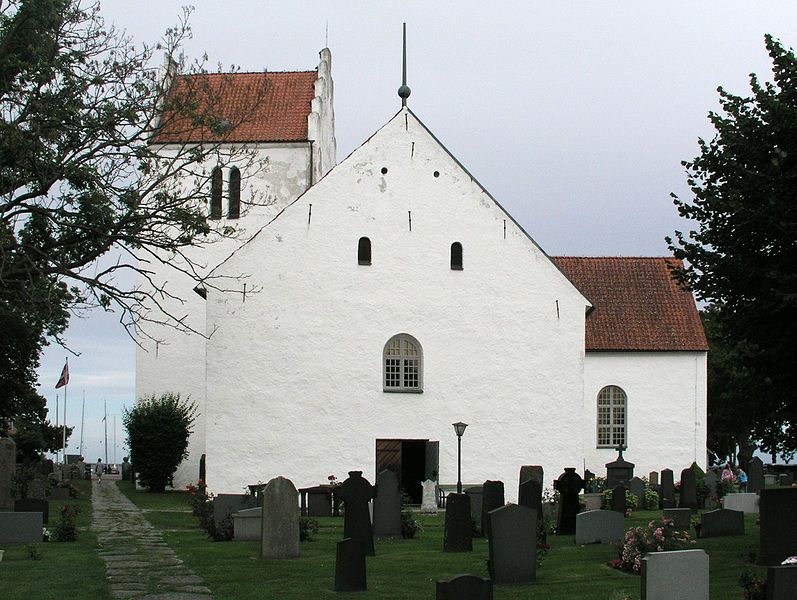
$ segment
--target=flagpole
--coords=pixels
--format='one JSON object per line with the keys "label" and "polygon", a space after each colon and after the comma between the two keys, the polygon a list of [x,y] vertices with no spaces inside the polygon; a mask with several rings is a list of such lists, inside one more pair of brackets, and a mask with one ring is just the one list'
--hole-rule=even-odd
{"label": "flagpole", "polygon": [[113,415],[113,464],[116,465],[116,415]]}
{"label": "flagpole", "polygon": [[[56,428],[56,432],[59,425],[59,396],[60,395],[56,394],[56,422],[55,424]],[[57,455],[57,451],[56,449],[55,455],[55,459],[57,462],[58,458]]]}
{"label": "flagpole", "polygon": [[83,395],[81,417],[81,425],[80,438],[79,453],[82,458],[83,455],[83,437],[84,433],[85,413],[85,390],[83,390]]}
{"label": "flagpole", "polygon": [[109,464],[108,463],[108,450],[107,445],[108,447],[107,423],[107,400],[104,400],[104,417],[103,419],[105,427],[104,426],[105,442],[105,465]]}
{"label": "flagpole", "polygon": [[[64,417],[63,422],[63,464],[66,464],[66,429],[67,411],[66,413],[67,401],[68,377],[64,387],[64,404],[63,413]],[[66,359],[66,367],[68,373],[68,356]]]}

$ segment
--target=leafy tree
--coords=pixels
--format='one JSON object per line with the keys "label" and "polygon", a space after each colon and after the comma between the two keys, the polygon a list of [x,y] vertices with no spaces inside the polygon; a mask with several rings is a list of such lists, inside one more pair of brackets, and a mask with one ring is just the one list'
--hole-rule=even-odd
{"label": "leafy tree", "polygon": [[131,461],[139,475],[140,483],[153,492],[162,492],[183,459],[187,458],[188,443],[196,416],[196,405],[186,400],[181,400],[179,394],[167,393],[160,397],[153,396],[141,399],[134,407],[124,410],[123,423],[127,433]]}
{"label": "leafy tree", "polygon": [[[50,339],[60,340],[71,313],[94,305],[116,310],[131,335],[141,320],[151,319],[183,330],[190,327],[171,311],[180,301],[160,282],[151,280],[155,261],[166,263],[209,289],[221,282],[190,248],[236,235],[233,230],[207,218],[208,167],[235,162],[243,174],[255,172],[256,155],[246,149],[232,150],[222,139],[248,118],[266,88],[265,78],[246,94],[253,99],[233,115],[220,114],[214,109],[217,90],[202,77],[183,77],[184,86],[172,86],[176,76],[203,73],[202,63],[188,63],[180,52],[181,43],[190,33],[187,9],[177,26],[167,30],[160,44],[138,47],[123,33],[104,25],[97,3],[90,0],[11,0],[0,3],[0,327],[0,431],[24,414],[36,412],[35,386],[39,355]],[[153,142],[160,128],[168,126],[174,134],[202,127],[215,133],[215,143],[169,144],[167,152]],[[155,54],[165,53],[167,69],[151,69]],[[137,286],[136,279],[150,279],[150,285]]]}
{"label": "leafy tree", "polygon": [[765,43],[773,64],[774,81],[761,84],[755,74],[750,75],[751,97],[736,96],[719,87],[721,113],[708,114],[717,133],[711,141],[699,140],[700,156],[684,164],[693,196],[687,201],[672,195],[681,217],[697,222],[696,230],[675,232],[675,239],[666,238],[672,252],[689,265],[677,275],[695,291],[699,299],[710,303],[714,348],[722,354],[712,361],[712,374],[723,373],[721,381],[712,383],[713,420],[731,439],[743,434],[731,423],[734,418],[745,428],[747,436],[769,452],[793,452],[797,447],[797,405],[792,398],[797,376],[797,321],[794,316],[797,303],[797,69],[796,54],[768,35]]}

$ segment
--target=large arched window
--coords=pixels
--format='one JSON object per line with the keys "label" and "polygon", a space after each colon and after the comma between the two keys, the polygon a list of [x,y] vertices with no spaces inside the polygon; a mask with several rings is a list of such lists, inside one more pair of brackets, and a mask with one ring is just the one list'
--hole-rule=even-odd
{"label": "large arched window", "polygon": [[383,388],[385,392],[421,392],[423,383],[423,362],[422,349],[418,341],[408,334],[399,334],[392,337],[383,348]]}
{"label": "large arched window", "polygon": [[451,243],[450,258],[450,268],[453,270],[463,270],[463,251],[462,244],[458,242]]}
{"label": "large arched window", "polygon": [[213,169],[211,176],[210,212],[210,219],[220,219],[222,215],[222,172],[221,168],[217,167]]}
{"label": "large arched window", "polygon": [[599,393],[597,399],[597,447],[614,448],[620,445],[626,446],[627,404],[627,397],[624,391],[619,387],[612,385],[603,388]]}
{"label": "large arched window", "polygon": [[371,243],[369,237],[360,237],[358,244],[358,265],[371,265]]}
{"label": "large arched window", "polygon": [[241,177],[239,169],[234,166],[230,171],[228,189],[228,218],[233,219],[239,218],[240,214],[240,203],[241,181]]}

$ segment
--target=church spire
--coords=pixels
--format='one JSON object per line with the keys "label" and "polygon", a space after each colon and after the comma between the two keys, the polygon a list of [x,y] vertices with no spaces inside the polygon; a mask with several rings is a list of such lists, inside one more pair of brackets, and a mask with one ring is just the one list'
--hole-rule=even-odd
{"label": "church spire", "polygon": [[402,107],[407,107],[407,98],[410,96],[411,92],[410,88],[406,85],[406,68],[407,64],[406,55],[406,22],[403,25],[403,51],[402,74],[402,84],[398,90],[398,94],[402,101]]}

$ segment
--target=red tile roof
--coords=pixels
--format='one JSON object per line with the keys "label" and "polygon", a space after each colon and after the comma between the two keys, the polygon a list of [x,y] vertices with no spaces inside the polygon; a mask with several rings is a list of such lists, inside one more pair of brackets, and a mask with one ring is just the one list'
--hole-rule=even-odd
{"label": "red tile roof", "polygon": [[588,257],[550,257],[558,267],[595,307],[586,318],[586,351],[706,351],[708,346],[692,294],[679,286],[670,273],[669,266],[682,266],[682,262],[674,258]]}
{"label": "red tile roof", "polygon": [[314,84],[317,78],[316,70],[307,72],[223,73],[177,76],[171,90],[170,100],[176,102],[197,101],[199,107],[191,111],[191,116],[200,115],[211,117],[212,121],[227,121],[231,129],[225,134],[218,130],[214,131],[206,125],[195,125],[188,116],[180,116],[176,110],[164,112],[160,130],[153,139],[153,143],[216,142],[252,142],[301,141],[307,139],[307,119],[315,93]]}

